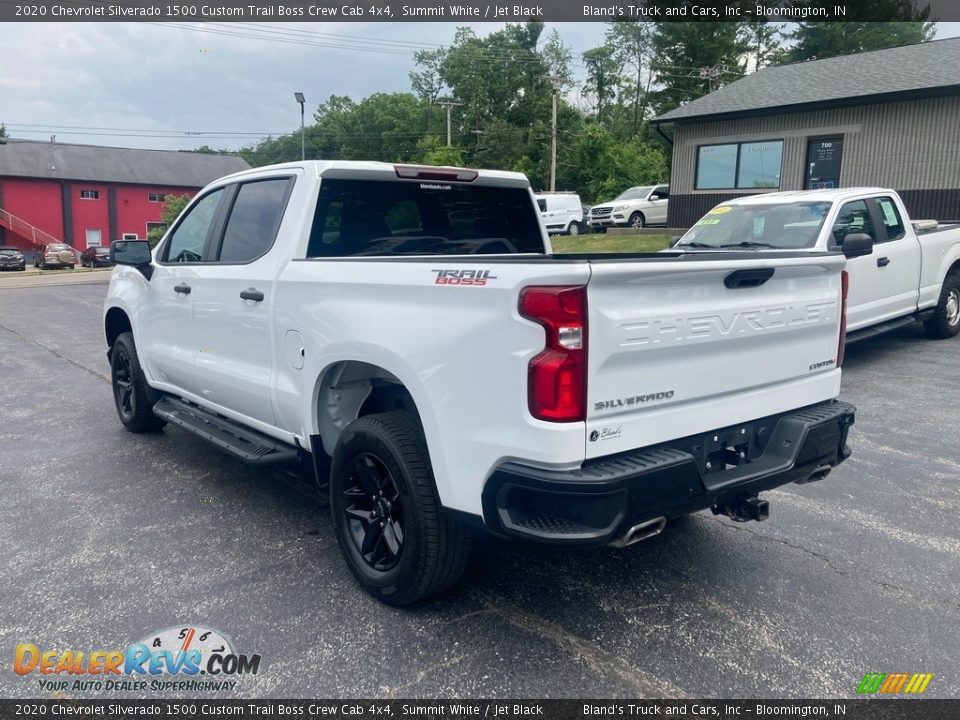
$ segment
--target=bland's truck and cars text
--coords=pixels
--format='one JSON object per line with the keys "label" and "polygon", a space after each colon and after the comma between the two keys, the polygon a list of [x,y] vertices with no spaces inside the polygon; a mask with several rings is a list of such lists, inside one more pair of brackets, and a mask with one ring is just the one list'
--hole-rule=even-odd
{"label": "bland's truck and cars text", "polygon": [[[145,241],[117,241],[111,247],[115,268],[103,311],[116,408],[123,425],[137,433],[175,424],[254,464],[309,459],[329,498],[339,546],[354,576],[372,594],[390,604],[409,604],[453,584],[464,569],[474,531],[554,544],[626,546],[659,533],[670,519],[708,508],[739,521],[765,519],[768,507],[758,494],[786,483],[820,480],[849,455],[847,436],[855,408],[838,400],[846,327],[847,258],[871,249],[852,237],[837,246],[797,244],[794,250],[759,252],[748,242],[721,250],[689,238],[675,251],[641,255],[554,255],[528,182],[522,174],[364,162],[307,162],[259,168],[220,179],[199,192],[152,253]],[[887,215],[871,201],[867,207],[877,227]]]}
{"label": "bland's truck and cars text", "polygon": [[[805,251],[817,253],[845,249],[848,255],[858,254],[847,263],[849,290],[847,309],[848,341],[863,339],[921,320],[930,336],[944,339],[960,333],[960,224],[942,224],[931,220],[911,221],[899,195],[893,190],[878,188],[849,188],[845,189],[770,193],[729,201],[714,208],[677,242],[674,249],[699,251],[750,248],[768,251]],[[853,245],[861,246],[863,254],[849,252]]]}

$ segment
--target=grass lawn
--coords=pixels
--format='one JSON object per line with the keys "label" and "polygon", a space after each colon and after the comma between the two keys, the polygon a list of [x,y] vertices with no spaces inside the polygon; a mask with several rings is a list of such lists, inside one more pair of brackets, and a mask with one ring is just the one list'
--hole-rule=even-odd
{"label": "grass lawn", "polygon": [[551,242],[554,252],[558,254],[581,253],[631,253],[656,252],[668,247],[672,236],[664,234],[615,236],[604,234],[592,234],[573,236],[556,236],[551,238]]}

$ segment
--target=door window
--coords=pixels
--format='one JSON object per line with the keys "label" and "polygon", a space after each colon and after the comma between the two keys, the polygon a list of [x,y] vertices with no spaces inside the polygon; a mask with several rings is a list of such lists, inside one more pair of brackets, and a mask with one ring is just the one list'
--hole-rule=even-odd
{"label": "door window", "polygon": [[843,205],[832,230],[833,238],[837,245],[842,245],[845,237],[852,234],[865,233],[876,242],[876,233],[867,204],[864,200],[856,200]]}
{"label": "door window", "polygon": [[899,213],[895,204],[891,198],[887,197],[876,198],[877,206],[880,212],[880,218],[885,227],[886,235],[886,239],[891,241],[901,239],[905,234],[905,229]]}
{"label": "door window", "polygon": [[167,243],[163,258],[165,262],[179,263],[200,262],[203,258],[203,250],[223,191],[222,187],[204,196],[191,208],[186,216],[180,220]]}
{"label": "door window", "polygon": [[244,263],[249,262],[265,254],[273,244],[285,209],[291,178],[285,177],[245,183],[240,185],[227,222],[219,255],[219,263]]}

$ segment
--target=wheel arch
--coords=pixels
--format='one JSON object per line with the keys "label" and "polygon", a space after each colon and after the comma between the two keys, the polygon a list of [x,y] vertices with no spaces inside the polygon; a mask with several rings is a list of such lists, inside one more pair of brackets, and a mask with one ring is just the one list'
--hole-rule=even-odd
{"label": "wheel arch", "polygon": [[124,332],[132,332],[132,324],[128,315],[124,309],[114,306],[107,311],[104,320],[104,326],[105,338],[108,349],[112,349],[117,337]]}
{"label": "wheel arch", "polygon": [[313,402],[315,423],[314,430],[319,437],[324,451],[331,457],[338,440],[346,426],[355,420],[366,415],[394,410],[403,410],[412,414],[423,428],[423,422],[418,405],[408,385],[398,375],[383,367],[366,361],[356,360],[342,360],[330,364],[320,373],[314,389]]}

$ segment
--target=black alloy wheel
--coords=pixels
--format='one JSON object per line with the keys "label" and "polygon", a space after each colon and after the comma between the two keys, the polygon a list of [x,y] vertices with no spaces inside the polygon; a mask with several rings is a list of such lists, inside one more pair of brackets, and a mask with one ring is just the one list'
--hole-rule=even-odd
{"label": "black alloy wheel", "polygon": [[112,377],[116,407],[121,420],[125,424],[132,422],[136,411],[136,401],[133,389],[133,372],[129,354],[125,346],[119,345],[114,350],[112,366]]}
{"label": "black alloy wheel", "polygon": [[400,494],[396,481],[384,462],[371,453],[362,453],[355,457],[343,495],[343,510],[351,538],[360,555],[371,569],[383,572],[396,566],[402,554],[404,541],[403,508]]}

